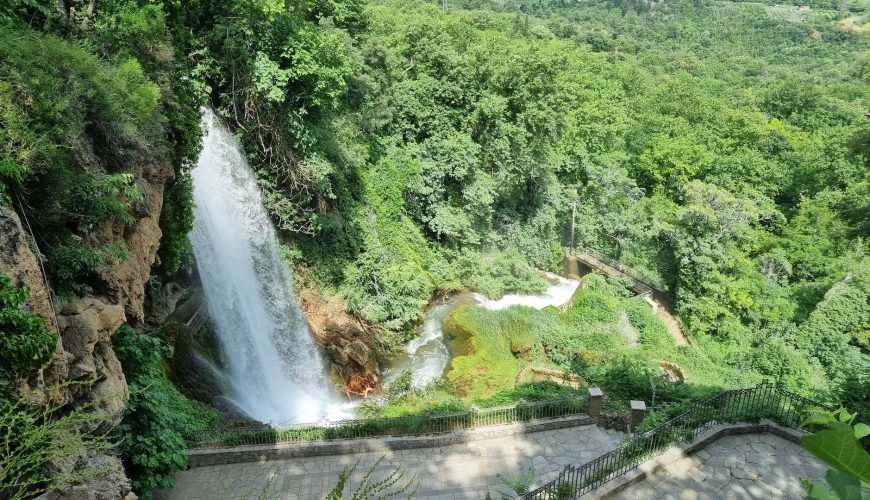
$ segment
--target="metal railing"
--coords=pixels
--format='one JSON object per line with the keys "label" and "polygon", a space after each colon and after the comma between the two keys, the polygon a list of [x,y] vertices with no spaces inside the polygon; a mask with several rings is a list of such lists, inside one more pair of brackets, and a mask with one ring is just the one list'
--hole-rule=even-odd
{"label": "metal railing", "polygon": [[578,396],[569,398],[530,402],[520,402],[514,405],[488,408],[473,408],[468,411],[442,414],[428,414],[394,417],[379,417],[316,423],[296,424],[275,428],[268,426],[216,429],[201,432],[188,443],[189,448],[208,448],[305,442],[393,436],[410,436],[442,433],[473,428],[543,419],[551,419],[586,413],[588,406],[588,396]]}
{"label": "metal railing", "polygon": [[650,295],[655,291],[654,287],[647,282],[648,280],[633,269],[609,257],[602,254],[596,250],[589,247],[584,247],[581,252],[590,256],[604,264],[625,275],[633,280],[633,288],[640,296]]}
{"label": "metal railing", "polygon": [[743,421],[751,422],[766,418],[787,427],[798,428],[805,415],[805,411],[810,408],[825,408],[827,406],[764,382],[752,388],[728,391],[712,398],[695,403],[692,409],[648,431],[637,435],[617,448],[581,466],[567,465],[556,479],[519,498],[526,499],[564,500],[577,498],[636,468],[643,462],[662,453],[672,445],[692,441],[701,433],[720,423]]}
{"label": "metal railing", "polygon": [[196,335],[204,327],[209,318],[207,313],[205,304],[203,303],[185,323],[185,325],[192,334]]}

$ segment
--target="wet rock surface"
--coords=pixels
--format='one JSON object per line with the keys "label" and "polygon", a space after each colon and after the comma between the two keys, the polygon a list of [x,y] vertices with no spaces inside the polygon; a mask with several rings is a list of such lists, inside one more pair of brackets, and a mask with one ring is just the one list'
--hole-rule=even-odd
{"label": "wet rock surface", "polygon": [[326,353],[329,358],[332,377],[341,384],[348,395],[368,396],[373,393],[379,393],[381,389],[381,373],[377,356],[369,346],[373,344],[373,334],[368,326],[362,321],[346,312],[345,303],[338,297],[325,298],[311,288],[302,288],[299,293],[302,309],[314,335],[325,348]]}

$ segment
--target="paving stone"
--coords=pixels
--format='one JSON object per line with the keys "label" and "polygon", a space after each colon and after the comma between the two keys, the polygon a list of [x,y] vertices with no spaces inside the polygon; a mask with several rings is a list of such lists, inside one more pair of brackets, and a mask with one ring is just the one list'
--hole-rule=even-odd
{"label": "paving stone", "polygon": [[[802,449],[777,436],[764,434],[751,439],[747,436],[728,436],[709,445],[703,451],[709,455],[709,459],[701,460],[697,469],[689,469],[684,480],[665,471],[651,475],[627,488],[614,497],[618,500],[630,500],[646,498],[664,500],[669,497],[665,492],[676,493],[695,500],[744,499],[804,499],[804,492],[800,482],[800,476],[807,477],[810,473],[824,474],[825,466],[814,459],[801,456]],[[744,445],[746,451],[742,453],[737,449]],[[701,459],[700,453],[695,453],[696,458]],[[791,457],[799,458],[797,464]],[[729,468],[726,463],[735,464]],[[703,480],[698,481],[704,473]]]}
{"label": "paving stone", "polygon": [[690,478],[697,482],[702,482],[706,480],[707,474],[698,468],[693,468],[688,471],[687,474]]}
{"label": "paving stone", "polygon": [[754,442],[750,444],[752,448],[755,452],[771,455],[775,452],[775,448],[770,445],[766,443],[758,442]]}
{"label": "paving stone", "polygon": [[747,453],[752,451],[752,447],[750,443],[746,443],[738,445],[734,448],[741,453]]}
{"label": "paving stone", "polygon": [[754,480],[760,475],[753,471],[749,471],[742,467],[735,467],[731,469],[731,475],[735,478],[739,479],[743,479]]}

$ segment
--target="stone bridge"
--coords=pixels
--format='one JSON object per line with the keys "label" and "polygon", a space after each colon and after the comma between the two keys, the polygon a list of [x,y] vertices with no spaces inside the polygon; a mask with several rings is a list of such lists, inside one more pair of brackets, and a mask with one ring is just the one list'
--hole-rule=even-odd
{"label": "stone bridge", "polygon": [[651,285],[643,280],[638,273],[629,267],[601,254],[593,249],[587,247],[580,250],[564,247],[565,260],[563,264],[563,271],[568,275],[580,276],[584,274],[578,264],[582,264],[593,272],[598,272],[610,276],[628,280],[631,284],[631,290],[641,297],[651,297],[654,293],[663,294]]}

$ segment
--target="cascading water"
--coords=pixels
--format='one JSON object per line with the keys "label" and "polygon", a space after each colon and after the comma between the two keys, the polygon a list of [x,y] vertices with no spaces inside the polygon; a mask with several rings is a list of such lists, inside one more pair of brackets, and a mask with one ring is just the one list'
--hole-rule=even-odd
{"label": "cascading water", "polygon": [[571,300],[580,283],[576,280],[545,272],[544,275],[551,285],[542,293],[533,295],[523,294],[506,294],[500,299],[490,299],[481,294],[462,293],[453,297],[449,300],[432,308],[426,313],[424,321],[416,337],[407,344],[405,353],[394,357],[384,374],[384,381],[387,386],[396,380],[404,371],[411,370],[411,385],[416,388],[422,388],[439,379],[450,361],[451,356],[443,330],[443,322],[459,305],[475,305],[493,310],[499,310],[518,305],[540,309],[550,306],[558,307]]}
{"label": "cascading water", "polygon": [[195,221],[191,239],[209,311],[225,356],[227,378],[230,382],[227,397],[252,417],[263,422],[296,423],[344,417],[324,372],[324,365],[294,294],[291,274],[280,256],[274,229],[264,207],[257,183],[232,134],[224,127],[210,110],[203,110],[202,124],[204,132],[202,152],[192,174],[194,187]]}

